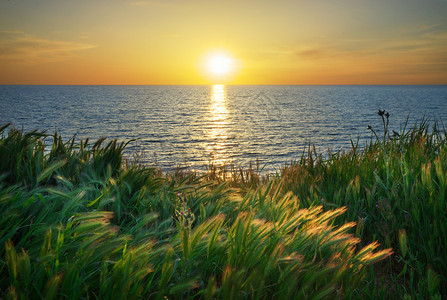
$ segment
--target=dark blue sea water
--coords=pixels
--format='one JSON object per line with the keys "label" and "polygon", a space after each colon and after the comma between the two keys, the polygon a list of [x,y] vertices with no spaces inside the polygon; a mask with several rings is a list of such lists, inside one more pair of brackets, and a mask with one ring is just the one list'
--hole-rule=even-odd
{"label": "dark blue sea water", "polygon": [[381,120],[376,113],[380,108],[390,112],[390,128],[399,131],[408,117],[411,125],[425,117],[447,123],[447,86],[217,86],[0,86],[0,124],[11,123],[16,127],[28,130],[39,129],[52,133],[56,130],[67,139],[71,137],[96,139],[102,137],[124,141],[137,139],[128,146],[127,154],[137,153],[146,164],[159,166],[164,169],[171,169],[178,166],[202,170],[210,163],[218,164],[229,163],[245,166],[250,162],[258,161],[267,170],[274,170],[300,157],[306,147],[310,144],[315,144],[317,150],[323,153],[329,148],[333,151],[350,149],[350,139],[359,140],[360,145],[364,145],[371,135],[367,128],[368,124],[380,132]]}

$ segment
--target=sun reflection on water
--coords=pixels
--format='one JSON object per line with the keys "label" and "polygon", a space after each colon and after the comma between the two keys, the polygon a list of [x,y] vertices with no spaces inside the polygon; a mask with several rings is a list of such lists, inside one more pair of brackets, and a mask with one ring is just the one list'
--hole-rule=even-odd
{"label": "sun reflection on water", "polygon": [[228,142],[229,136],[229,111],[227,105],[227,93],[224,85],[213,85],[211,91],[210,97],[209,116],[208,116],[204,132],[206,136],[206,142],[204,146],[206,150],[211,156],[211,163],[218,166],[226,164],[229,160]]}

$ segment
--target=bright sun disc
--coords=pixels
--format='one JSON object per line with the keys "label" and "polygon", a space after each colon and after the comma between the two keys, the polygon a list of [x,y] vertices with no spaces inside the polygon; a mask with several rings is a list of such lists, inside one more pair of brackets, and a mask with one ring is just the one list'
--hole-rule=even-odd
{"label": "bright sun disc", "polygon": [[207,61],[207,68],[210,73],[214,75],[226,75],[230,74],[233,70],[234,66],[234,62],[232,58],[226,55],[221,53],[217,53],[210,56]]}

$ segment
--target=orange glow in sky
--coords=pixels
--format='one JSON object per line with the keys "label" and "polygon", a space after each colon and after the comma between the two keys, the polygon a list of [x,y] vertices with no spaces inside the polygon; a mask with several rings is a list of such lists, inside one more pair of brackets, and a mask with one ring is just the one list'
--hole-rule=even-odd
{"label": "orange glow in sky", "polygon": [[[447,84],[447,1],[443,0],[376,0],[325,0],[317,1],[287,0],[280,1],[254,0],[241,1],[175,0],[147,0],[73,1],[43,0],[39,1],[0,1],[0,84],[285,84]],[[213,60],[209,57],[217,52],[222,54]],[[205,59],[211,59],[204,66]]]}

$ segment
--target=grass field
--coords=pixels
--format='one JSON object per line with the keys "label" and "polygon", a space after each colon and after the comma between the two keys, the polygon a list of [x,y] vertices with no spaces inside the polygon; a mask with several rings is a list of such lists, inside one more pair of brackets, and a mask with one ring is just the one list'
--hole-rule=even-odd
{"label": "grass field", "polygon": [[363,148],[353,142],[351,151],[319,154],[311,147],[301,158],[273,174],[260,174],[252,168],[245,170],[234,167],[211,167],[206,174],[180,172],[164,174],[158,170],[125,161],[122,154],[126,144],[115,141],[63,141],[57,133],[50,135],[35,131],[24,132],[4,126],[0,132],[0,298],[11,299],[43,298],[76,299],[129,299],[138,298],[161,299],[350,299],[372,298],[441,299],[447,296],[447,154],[446,129],[425,119],[398,133],[388,133],[389,114],[379,110],[380,133],[370,126],[372,140]]}

